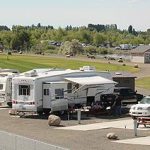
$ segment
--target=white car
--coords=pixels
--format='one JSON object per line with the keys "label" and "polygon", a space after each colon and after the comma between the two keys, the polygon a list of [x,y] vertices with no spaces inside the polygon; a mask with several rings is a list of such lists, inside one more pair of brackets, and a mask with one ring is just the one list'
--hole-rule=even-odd
{"label": "white car", "polygon": [[132,106],[131,107],[129,113],[132,117],[146,117],[150,116],[150,96],[146,96],[139,102],[140,103]]}

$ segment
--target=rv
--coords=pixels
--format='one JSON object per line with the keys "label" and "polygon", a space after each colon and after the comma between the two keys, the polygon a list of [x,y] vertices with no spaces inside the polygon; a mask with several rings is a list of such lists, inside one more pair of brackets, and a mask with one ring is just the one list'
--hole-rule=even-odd
{"label": "rv", "polygon": [[[14,76],[18,76],[19,75],[19,71],[15,69],[0,69],[0,104],[5,103],[9,106],[11,107],[12,105],[12,79]],[[23,75],[27,73],[31,73],[35,71],[38,74],[45,72],[47,72],[55,69],[51,68],[37,68],[39,69],[30,70],[26,72],[21,73],[20,75]]]}
{"label": "rv", "polygon": [[18,70],[10,69],[0,69],[0,104],[4,103],[5,101],[9,107],[10,105],[11,107],[11,103],[12,89],[12,77],[16,74],[20,72]]}
{"label": "rv", "polygon": [[93,102],[99,100],[101,94],[113,93],[115,82],[111,80],[111,74],[108,72],[97,72],[93,69],[86,67],[84,67],[80,70],[69,70],[71,69],[63,70],[53,70],[46,72],[44,72],[37,74],[36,71],[25,74],[21,76],[14,77],[12,81],[12,103],[13,109],[15,109],[19,112],[36,112],[40,114],[44,112],[45,113],[53,112],[57,111],[68,110],[69,107],[76,107],[85,105],[89,105]]}

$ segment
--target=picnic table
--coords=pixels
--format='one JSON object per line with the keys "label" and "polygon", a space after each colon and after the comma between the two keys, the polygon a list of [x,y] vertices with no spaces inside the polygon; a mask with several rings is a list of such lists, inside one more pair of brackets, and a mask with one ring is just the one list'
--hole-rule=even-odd
{"label": "picnic table", "polygon": [[150,125],[150,117],[138,117],[137,120],[137,129],[140,124],[144,125],[145,128],[147,126],[145,125]]}

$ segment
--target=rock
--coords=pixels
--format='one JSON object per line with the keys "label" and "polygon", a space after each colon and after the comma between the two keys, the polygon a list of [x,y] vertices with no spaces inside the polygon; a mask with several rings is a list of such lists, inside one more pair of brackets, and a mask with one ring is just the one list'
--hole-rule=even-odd
{"label": "rock", "polygon": [[134,68],[139,68],[138,64],[134,64]]}
{"label": "rock", "polygon": [[15,109],[10,109],[9,112],[10,115],[17,115],[17,110]]}
{"label": "rock", "polygon": [[126,66],[126,64],[124,63],[121,65]]}
{"label": "rock", "polygon": [[109,139],[115,140],[119,138],[118,137],[115,133],[108,133],[107,136],[108,140]]}
{"label": "rock", "polygon": [[59,126],[61,121],[60,117],[59,117],[55,115],[50,115],[48,118],[48,125],[51,126]]}

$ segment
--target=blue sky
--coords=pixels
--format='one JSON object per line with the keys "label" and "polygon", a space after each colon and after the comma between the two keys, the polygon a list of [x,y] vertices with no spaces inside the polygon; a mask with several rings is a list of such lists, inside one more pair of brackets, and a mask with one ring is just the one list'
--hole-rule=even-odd
{"label": "blue sky", "polygon": [[145,30],[150,28],[150,0],[0,0],[0,25],[8,25],[9,27],[13,25],[30,25],[40,23],[43,25],[52,25],[55,27],[60,27],[58,26],[65,27],[66,25],[79,26],[86,25],[86,27],[89,23],[98,24],[117,24],[119,29],[127,29],[129,25],[133,25],[136,30]]}

